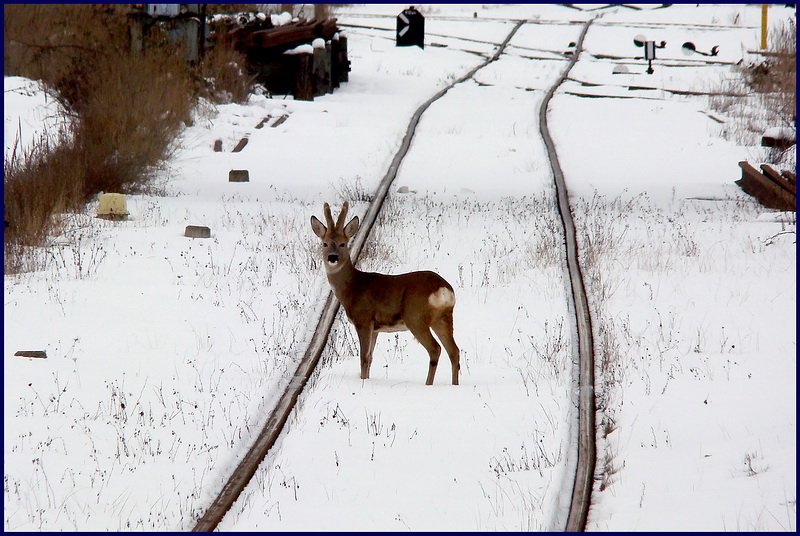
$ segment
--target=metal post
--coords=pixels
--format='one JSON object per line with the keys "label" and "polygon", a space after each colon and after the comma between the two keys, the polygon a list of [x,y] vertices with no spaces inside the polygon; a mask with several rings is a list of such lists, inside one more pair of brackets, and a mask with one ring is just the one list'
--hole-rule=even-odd
{"label": "metal post", "polygon": [[653,74],[654,71],[652,67],[652,60],[655,59],[655,51],[656,47],[654,41],[645,41],[645,57],[648,61],[648,69],[645,71],[649,74]]}

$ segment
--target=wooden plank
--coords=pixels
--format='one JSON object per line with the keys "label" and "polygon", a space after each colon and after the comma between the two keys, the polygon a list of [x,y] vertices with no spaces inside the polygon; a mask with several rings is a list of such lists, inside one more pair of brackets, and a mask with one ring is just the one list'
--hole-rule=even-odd
{"label": "wooden plank", "polygon": [[334,39],[330,41],[331,54],[330,57],[331,61],[330,70],[331,84],[333,89],[340,87],[340,45],[338,39]]}
{"label": "wooden plank", "polygon": [[775,148],[783,150],[787,149],[792,146],[795,145],[796,141],[792,139],[778,138],[770,136],[762,136],[761,143],[762,147],[768,147]]}
{"label": "wooden plank", "polygon": [[339,66],[338,73],[340,82],[345,82],[349,81],[350,62],[348,58],[348,52],[347,37],[340,34],[339,39],[339,61],[338,59]]}
{"label": "wooden plank", "polygon": [[232,152],[239,152],[248,144],[249,140],[247,137],[243,137],[237,144],[234,148]]}
{"label": "wooden plank", "polygon": [[288,118],[288,114],[285,114],[281,116],[270,126],[274,128],[280,125],[285,122]]}
{"label": "wooden plank", "polygon": [[43,359],[47,358],[46,351],[17,351],[13,356],[21,357],[36,358]]}
{"label": "wooden plank", "polygon": [[261,30],[253,32],[244,37],[239,41],[243,46],[259,48],[271,48],[294,43],[300,41],[309,41],[316,37],[314,26],[308,23],[299,23],[266,30]]}
{"label": "wooden plank", "polygon": [[[309,101],[313,101],[314,96],[313,85],[313,54],[304,53],[295,55],[296,67],[294,84],[292,90],[293,96],[296,100]],[[273,127],[278,126],[273,123]]]}
{"label": "wooden plank", "polygon": [[747,50],[748,54],[753,54],[765,56],[769,57],[790,58],[793,56],[789,53],[760,50]]}
{"label": "wooden plank", "polygon": [[337,23],[335,17],[320,21],[307,21],[295,23],[275,28],[249,31],[238,30],[230,33],[230,39],[241,49],[252,49],[289,48],[298,44],[309,42],[315,38],[320,37],[329,41],[338,30]]}
{"label": "wooden plank", "polygon": [[313,66],[312,70],[313,74],[314,92],[314,96],[321,96],[332,92],[331,77],[330,45],[326,44],[325,48],[314,48],[313,59]]}

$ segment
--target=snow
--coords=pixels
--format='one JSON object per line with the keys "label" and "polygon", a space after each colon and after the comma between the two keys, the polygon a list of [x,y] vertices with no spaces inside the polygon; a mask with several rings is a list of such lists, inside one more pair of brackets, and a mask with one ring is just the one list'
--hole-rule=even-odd
{"label": "snow", "polygon": [[791,140],[795,140],[796,136],[796,131],[794,128],[784,127],[772,127],[765,130],[763,134],[764,137],[770,137],[776,139]]}
{"label": "snow", "polygon": [[[796,530],[796,217],[759,206],[736,186],[739,160],[764,161],[765,149],[724,140],[721,126],[709,114],[708,92],[758,41],[760,6],[675,5],[666,8],[578,10],[556,5],[419,5],[427,21],[426,49],[394,46],[394,17],[408,5],[339,5],[334,16],[347,26],[351,81],[312,103],[254,95],[246,105],[201,103],[161,181],[166,194],[128,196],[129,221],[113,222],[93,218],[96,204],[66,218],[64,230],[41,249],[42,269],[4,278],[4,530],[188,530],[224,483],[255,437],[305,349],[329,289],[308,218],[347,199],[360,217],[402,140],[410,115],[422,102],[489,56],[519,19],[527,19],[503,56],[428,108],[358,266],[388,273],[427,269],[440,273],[456,290],[455,338],[462,351],[461,386],[451,386],[446,355],[432,387],[424,386],[428,355],[408,333],[383,334],[378,339],[370,381],[359,380],[358,338],[340,311],[321,363],[284,433],[219,529],[224,530],[563,530],[575,460],[574,328],[567,308],[562,246],[551,176],[538,128],[538,111],[545,91],[558,78],[584,22],[595,16],[577,65],[550,103],[548,118],[577,222],[597,352],[598,464],[588,530]],[[5,78],[5,149],[20,124],[31,140],[57,109],[27,80]],[[649,76],[631,37],[640,32],[668,41]],[[683,56],[679,46],[690,38],[701,51],[720,44],[719,57]],[[211,227],[210,239],[185,238],[182,231],[190,224]],[[228,183],[230,169],[248,169],[250,183]],[[45,360],[13,357],[14,351],[46,349]],[[773,5],[772,23],[793,12]],[[245,135],[250,143],[238,154],[230,150]],[[612,74],[622,64],[629,74]]]}
{"label": "snow", "polygon": [[287,12],[283,12],[279,14],[274,14],[270,15],[272,25],[276,27],[286,25],[292,22],[292,15]]}
{"label": "snow", "polygon": [[19,158],[27,154],[39,143],[57,143],[61,134],[68,125],[63,108],[51,96],[46,93],[38,82],[15,76],[5,76],[4,81],[4,138],[5,142],[4,159],[9,160],[15,153]]}
{"label": "snow", "polygon": [[284,54],[292,55],[299,54],[313,54],[313,46],[306,44],[300,45],[292,49],[285,51]]}

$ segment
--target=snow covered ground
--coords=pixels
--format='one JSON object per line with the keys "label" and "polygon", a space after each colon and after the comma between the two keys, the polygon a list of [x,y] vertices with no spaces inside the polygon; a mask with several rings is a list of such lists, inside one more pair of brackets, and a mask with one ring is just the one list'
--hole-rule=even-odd
{"label": "snow covered ground", "polygon": [[[328,289],[308,218],[346,199],[362,215],[418,104],[489,56],[518,19],[528,19],[501,58],[428,109],[362,259],[361,268],[390,272],[435,269],[456,289],[455,336],[462,350],[462,385],[449,386],[445,357],[433,388],[424,386],[428,355],[408,333],[381,335],[370,381],[360,381],[355,331],[340,314],[321,365],[283,436],[223,523],[221,530],[561,530],[574,460],[573,335],[565,298],[561,246],[550,175],[537,125],[540,99],[562,70],[583,22],[595,16],[578,64],[550,104],[549,120],[579,225],[598,355],[598,469],[589,530],[796,530],[796,219],[758,206],[735,186],[739,160],[761,161],[761,149],[722,140],[720,123],[708,117],[708,97],[680,93],[709,91],[758,40],[760,6],[714,6],[582,11],[556,5],[426,5],[426,50],[394,47],[394,18],[406,5],[352,5],[336,13],[341,23],[390,29],[349,28],[351,79],[333,94],[308,102],[253,96],[247,106],[200,107],[162,184],[166,195],[129,197],[130,221],[107,222],[87,213],[70,215],[65,231],[41,251],[42,271],[4,278],[4,530],[188,530],[244,454],[302,354]],[[648,75],[631,38],[642,32],[669,43]],[[719,61],[711,66],[679,52],[685,34],[703,48],[720,44]],[[5,134],[31,118],[6,93]],[[187,239],[182,232],[187,225],[209,225],[211,239]],[[230,169],[249,169],[250,183],[228,183]],[[47,350],[46,360],[12,357],[17,350]],[[773,22],[792,13],[776,5],[770,12]],[[229,152],[243,135],[250,139],[242,153]],[[611,74],[620,63],[632,74]],[[220,138],[225,152],[211,149]]]}

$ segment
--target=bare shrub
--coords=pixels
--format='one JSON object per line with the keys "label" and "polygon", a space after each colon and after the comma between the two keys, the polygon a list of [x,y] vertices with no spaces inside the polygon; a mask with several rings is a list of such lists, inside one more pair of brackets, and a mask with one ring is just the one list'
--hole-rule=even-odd
{"label": "bare shrub", "polygon": [[119,4],[27,4],[23,5],[4,5],[4,75],[12,74],[42,81],[56,92],[65,108],[76,111],[80,109],[83,97],[87,95],[86,86],[97,63],[102,55],[119,56],[128,48],[128,33],[125,14],[127,6]]}
{"label": "bare shrub", "polygon": [[119,5],[5,5],[4,10],[4,73],[42,80],[72,117],[70,134],[54,144],[42,141],[25,154],[14,154],[4,161],[5,216],[11,225],[4,236],[5,274],[31,268],[26,248],[40,244],[52,229],[53,214],[76,208],[99,192],[138,192],[147,188],[158,165],[169,156],[177,131],[187,119],[194,98],[189,66],[172,45],[150,46],[144,54],[132,53],[129,48],[126,7]]}
{"label": "bare shrub", "polygon": [[373,198],[373,194],[368,191],[364,185],[361,177],[357,175],[353,179],[348,180],[340,176],[338,184],[334,185],[334,189],[337,195],[342,201],[357,202],[371,202]]}
{"label": "bare shrub", "polygon": [[[796,119],[796,22],[790,19],[784,26],[773,29],[770,35],[770,50],[763,61],[740,68],[735,76],[724,80],[712,91],[716,94],[709,98],[709,108],[727,115],[730,119],[722,129],[723,137],[745,145],[760,145],[762,136],[766,128],[780,126],[794,126]],[[764,161],[786,167],[795,167],[795,148],[791,147],[787,150],[773,149],[765,150]]]}
{"label": "bare shrub", "polygon": [[774,29],[770,35],[770,50],[773,54],[765,61],[751,68],[746,71],[746,80],[750,87],[757,92],[768,96],[767,103],[769,110],[784,124],[792,124],[796,115],[796,24],[794,20],[789,20],[786,24]]}
{"label": "bare shrub", "polygon": [[88,84],[89,90],[76,127],[76,135],[85,167],[84,195],[87,199],[99,192],[141,192],[151,178],[151,170],[160,162],[169,156],[173,140],[182,123],[188,120],[192,102],[191,79],[181,56],[164,49],[152,49],[143,55],[128,55],[118,59],[107,58],[99,64]]}
{"label": "bare shrub", "polygon": [[64,137],[52,148],[45,137],[21,155],[14,154],[4,161],[4,214],[7,225],[4,235],[4,273],[14,273],[36,267],[30,246],[40,244],[53,229],[54,223],[53,214],[71,209],[76,206],[81,196],[83,172],[75,163],[80,158],[73,142]]}
{"label": "bare shrub", "polygon": [[206,52],[200,64],[198,74],[201,84],[200,95],[210,101],[218,104],[237,103],[245,103],[251,92],[255,77],[248,72],[246,56],[225,42],[221,40],[211,49]]}

